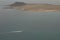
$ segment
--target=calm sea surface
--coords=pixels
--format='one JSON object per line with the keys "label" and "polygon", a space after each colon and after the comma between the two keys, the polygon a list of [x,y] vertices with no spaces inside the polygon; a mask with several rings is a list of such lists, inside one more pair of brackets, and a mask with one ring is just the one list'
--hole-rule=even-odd
{"label": "calm sea surface", "polygon": [[60,12],[31,12],[21,11],[14,9],[3,9],[1,8],[5,6],[0,6],[0,40],[60,40]]}

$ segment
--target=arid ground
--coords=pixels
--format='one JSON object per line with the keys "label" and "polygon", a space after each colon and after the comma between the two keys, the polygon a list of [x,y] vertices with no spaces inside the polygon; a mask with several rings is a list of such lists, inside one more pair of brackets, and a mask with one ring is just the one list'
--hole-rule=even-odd
{"label": "arid ground", "polygon": [[34,4],[22,3],[17,3],[19,2],[15,3],[12,5],[11,3],[11,7],[15,8],[19,10],[29,11],[42,12],[51,12],[49,11],[54,12],[60,12],[60,5],[47,4]]}

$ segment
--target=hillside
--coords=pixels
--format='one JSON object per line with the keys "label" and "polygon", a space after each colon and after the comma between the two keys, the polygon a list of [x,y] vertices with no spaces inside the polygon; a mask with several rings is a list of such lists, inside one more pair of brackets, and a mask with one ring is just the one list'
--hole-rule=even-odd
{"label": "hillside", "polygon": [[28,11],[32,11],[41,12],[45,12],[54,11],[55,12],[60,11],[60,5],[47,4],[30,4],[22,2],[15,2],[15,3],[10,5],[11,7],[21,10]]}

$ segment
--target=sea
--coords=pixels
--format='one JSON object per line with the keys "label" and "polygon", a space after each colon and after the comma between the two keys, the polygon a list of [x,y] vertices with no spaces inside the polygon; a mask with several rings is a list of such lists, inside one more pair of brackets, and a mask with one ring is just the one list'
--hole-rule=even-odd
{"label": "sea", "polygon": [[0,40],[60,40],[60,12],[38,12],[24,11],[13,9],[11,9],[7,8],[9,9],[5,9],[3,8],[7,6],[1,4],[0,7]]}

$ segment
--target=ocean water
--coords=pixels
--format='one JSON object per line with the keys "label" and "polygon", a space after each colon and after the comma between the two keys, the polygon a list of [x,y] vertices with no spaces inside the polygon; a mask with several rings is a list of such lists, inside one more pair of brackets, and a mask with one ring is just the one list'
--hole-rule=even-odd
{"label": "ocean water", "polygon": [[26,11],[22,11],[14,9],[3,9],[4,6],[0,6],[0,40],[60,40],[60,12],[34,12]]}

